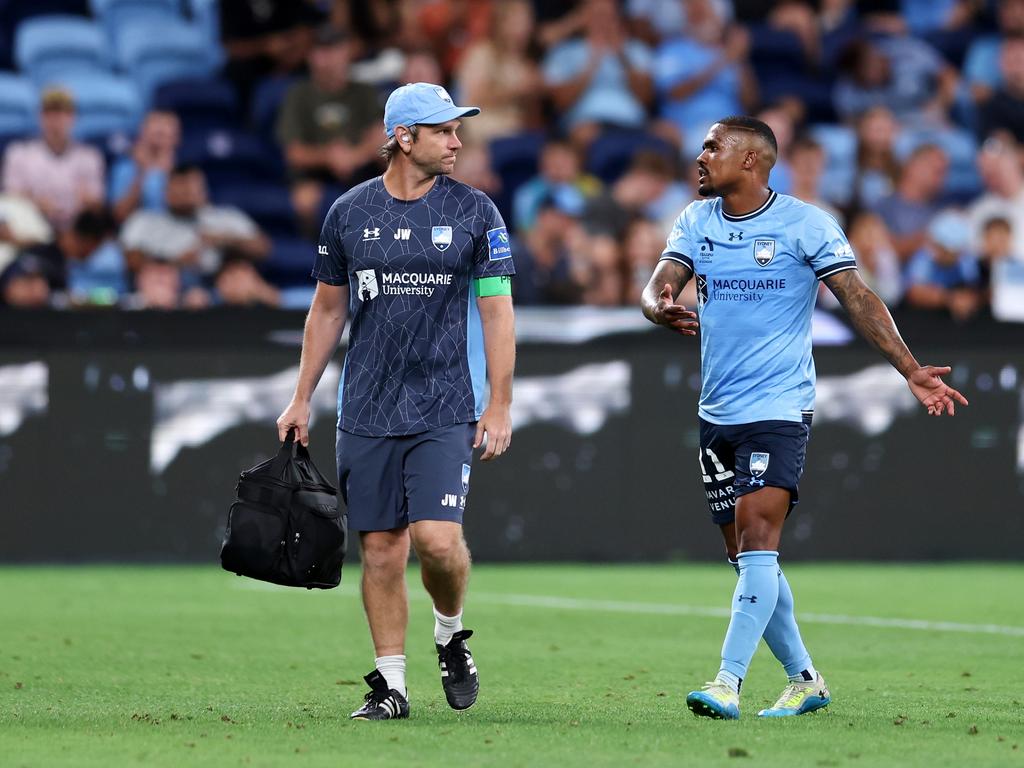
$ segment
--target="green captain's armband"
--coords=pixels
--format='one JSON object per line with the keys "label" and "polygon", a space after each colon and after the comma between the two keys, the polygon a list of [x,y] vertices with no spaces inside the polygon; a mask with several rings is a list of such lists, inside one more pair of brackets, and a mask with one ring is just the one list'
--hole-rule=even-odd
{"label": "green captain's armband", "polygon": [[502,276],[496,276],[479,278],[475,279],[475,288],[477,297],[503,296],[511,296],[512,291],[511,286],[511,276],[504,275]]}

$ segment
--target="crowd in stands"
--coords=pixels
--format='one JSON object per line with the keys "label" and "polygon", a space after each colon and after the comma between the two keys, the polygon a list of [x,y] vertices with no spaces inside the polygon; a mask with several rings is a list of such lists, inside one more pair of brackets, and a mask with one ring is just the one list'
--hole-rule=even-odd
{"label": "crowd in stands", "polygon": [[[985,312],[1007,265],[1024,264],[1024,0],[276,0],[6,0],[0,14],[0,303],[14,307],[200,308],[224,305],[306,308],[314,287],[309,275],[320,224],[332,201],[351,186],[382,172],[383,100],[396,85],[417,81],[442,82],[460,104],[479,105],[483,113],[464,122],[455,176],[494,198],[514,235],[516,302],[522,305],[634,305],[660,255],[672,221],[695,196],[695,160],[709,125],[728,114],[754,114],[773,127],[781,148],[771,187],[823,207],[844,224],[865,279],[889,305],[943,311],[962,321]],[[835,306],[824,290],[819,303]]]}

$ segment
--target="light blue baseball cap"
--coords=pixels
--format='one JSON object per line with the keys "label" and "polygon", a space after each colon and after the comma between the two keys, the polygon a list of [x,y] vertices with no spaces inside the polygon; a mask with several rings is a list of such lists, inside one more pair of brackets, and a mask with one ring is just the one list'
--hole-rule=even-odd
{"label": "light blue baseball cap", "polygon": [[420,124],[440,124],[453,119],[477,115],[481,110],[477,107],[461,107],[456,105],[444,87],[430,83],[420,82],[404,85],[394,90],[388,98],[385,106],[384,119],[386,134],[390,139],[394,134],[394,130],[397,125],[410,126]]}

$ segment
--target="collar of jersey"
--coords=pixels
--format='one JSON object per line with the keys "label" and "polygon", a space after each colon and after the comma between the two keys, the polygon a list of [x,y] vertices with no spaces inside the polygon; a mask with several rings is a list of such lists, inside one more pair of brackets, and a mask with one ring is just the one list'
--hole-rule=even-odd
{"label": "collar of jersey", "polygon": [[733,222],[745,221],[753,218],[765,212],[773,203],[777,197],[777,193],[769,188],[769,195],[765,203],[757,209],[746,214],[736,216],[726,213],[723,206],[721,213],[726,220]]}

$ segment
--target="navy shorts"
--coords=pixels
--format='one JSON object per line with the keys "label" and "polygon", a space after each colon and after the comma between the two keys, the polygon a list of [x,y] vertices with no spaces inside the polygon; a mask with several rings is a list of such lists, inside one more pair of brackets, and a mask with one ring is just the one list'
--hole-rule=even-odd
{"label": "navy shorts", "polygon": [[699,461],[704,486],[713,522],[719,526],[735,521],[735,498],[767,486],[787,489],[791,492],[790,511],[798,501],[798,484],[803,471],[810,432],[811,418],[809,413],[802,422],[778,421],[774,420],[735,425],[717,425],[700,418],[700,438]]}
{"label": "navy shorts", "polygon": [[462,523],[469,485],[473,441],[476,427],[474,423],[461,423],[413,435],[392,437],[365,437],[339,430],[337,438],[337,460],[340,490],[348,509],[349,529],[360,531],[378,531],[398,529],[420,520],[436,520]]}

